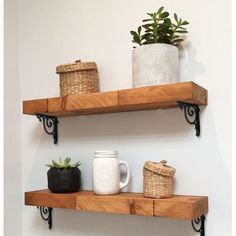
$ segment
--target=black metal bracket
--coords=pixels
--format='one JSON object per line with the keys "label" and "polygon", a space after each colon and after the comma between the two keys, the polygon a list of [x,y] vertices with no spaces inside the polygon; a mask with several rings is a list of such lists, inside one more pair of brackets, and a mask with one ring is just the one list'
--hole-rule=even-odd
{"label": "black metal bracket", "polygon": [[41,207],[36,207],[40,210],[40,214],[43,220],[48,222],[49,229],[53,228],[52,227],[52,212],[53,208],[40,206]]}
{"label": "black metal bracket", "polygon": [[199,117],[200,109],[198,105],[184,102],[180,101],[177,101],[177,105],[179,106],[181,110],[184,110],[185,118],[188,123],[191,124],[195,125],[196,135],[197,136],[199,137],[200,135],[200,121]]}
{"label": "black metal bracket", "polygon": [[203,215],[191,221],[192,226],[195,232],[201,233],[200,234],[200,236],[205,236],[205,216]]}
{"label": "black metal bracket", "polygon": [[37,113],[36,115],[40,122],[42,121],[43,122],[43,126],[46,133],[50,135],[53,135],[54,144],[57,144],[58,138],[58,132],[57,127],[58,121],[57,117],[53,116],[46,115]]}

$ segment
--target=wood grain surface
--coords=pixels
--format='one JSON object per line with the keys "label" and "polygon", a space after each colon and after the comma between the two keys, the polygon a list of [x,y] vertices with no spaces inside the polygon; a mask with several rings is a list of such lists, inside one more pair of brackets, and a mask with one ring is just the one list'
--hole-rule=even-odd
{"label": "wood grain surface", "polygon": [[62,208],[75,209],[79,211],[88,211],[112,213],[123,214],[166,217],[180,219],[194,219],[208,212],[208,198],[204,196],[188,196],[176,195],[165,199],[145,198],[142,193],[121,193],[116,195],[104,196],[100,196],[93,193],[93,191],[81,191],[76,193],[62,194],[58,194],[52,193],[48,190],[38,190],[40,191],[25,192],[25,205],[36,206],[45,206],[55,208]]}
{"label": "wood grain surface", "polygon": [[23,114],[34,115],[39,113],[61,117],[59,116],[87,115],[105,113],[132,111],[143,110],[172,108],[177,107],[176,101],[182,101],[202,105],[207,105],[207,90],[192,82],[183,82],[180,83],[156,86],[150,86],[138,88],[127,89],[108,92],[95,93],[76,95],[70,95],[62,97],[40,99],[23,101]]}

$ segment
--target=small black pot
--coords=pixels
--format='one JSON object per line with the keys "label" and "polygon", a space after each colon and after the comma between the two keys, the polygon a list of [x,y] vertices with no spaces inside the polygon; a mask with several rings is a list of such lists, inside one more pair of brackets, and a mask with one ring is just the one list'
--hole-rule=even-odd
{"label": "small black pot", "polygon": [[81,184],[81,174],[80,170],[76,167],[72,167],[70,168],[50,168],[47,173],[48,181],[48,187],[51,192],[56,193],[70,193],[79,191]]}

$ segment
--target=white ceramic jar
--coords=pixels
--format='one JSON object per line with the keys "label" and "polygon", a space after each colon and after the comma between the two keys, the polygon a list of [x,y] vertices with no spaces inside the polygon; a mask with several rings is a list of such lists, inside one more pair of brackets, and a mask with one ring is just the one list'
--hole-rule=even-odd
{"label": "white ceramic jar", "polygon": [[[108,195],[117,194],[119,193],[121,189],[128,185],[130,178],[130,169],[127,162],[119,160],[118,159],[117,155],[117,151],[111,150],[104,150],[102,151],[96,151],[95,154],[95,158],[93,162],[93,188],[95,193],[101,195]],[[121,182],[120,175],[120,165],[125,165],[127,169],[127,177],[125,182]]]}

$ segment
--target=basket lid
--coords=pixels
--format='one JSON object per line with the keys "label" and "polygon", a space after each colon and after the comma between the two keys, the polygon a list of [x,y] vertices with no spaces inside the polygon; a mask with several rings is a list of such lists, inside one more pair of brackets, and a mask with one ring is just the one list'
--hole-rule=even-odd
{"label": "basket lid", "polygon": [[163,160],[159,162],[160,163],[149,161],[145,162],[144,167],[144,168],[156,173],[167,176],[172,176],[174,175],[176,170],[173,167],[166,165],[167,161]]}
{"label": "basket lid", "polygon": [[73,63],[63,64],[56,67],[56,72],[57,74],[62,73],[76,71],[93,70],[97,70],[97,66],[95,62],[81,62],[81,60],[77,60]]}

